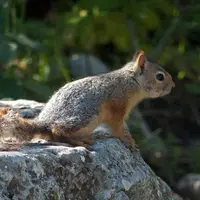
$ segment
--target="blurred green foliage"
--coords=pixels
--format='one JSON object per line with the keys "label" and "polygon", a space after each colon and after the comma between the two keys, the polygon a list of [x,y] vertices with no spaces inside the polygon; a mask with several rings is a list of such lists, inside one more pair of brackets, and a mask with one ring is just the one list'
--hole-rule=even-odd
{"label": "blurred green foliage", "polygon": [[[25,98],[46,101],[53,92],[64,83],[71,80],[70,73],[67,65],[68,55],[65,50],[70,54],[74,52],[81,52],[97,54],[100,58],[104,51],[107,58],[112,56],[111,63],[105,59],[104,61],[110,64],[113,68],[120,67],[120,61],[119,56],[123,55],[122,61],[129,59],[137,48],[143,48],[151,58],[155,59],[164,64],[169,71],[181,82],[186,95],[200,95],[200,50],[199,46],[200,42],[199,36],[200,30],[199,26],[200,20],[200,3],[196,0],[186,2],[182,0],[178,1],[166,0],[142,0],[138,1],[124,0],[71,0],[67,1],[63,0],[58,0],[53,3],[43,17],[31,17],[27,9],[27,3],[32,0],[1,0],[0,5],[0,97]],[[169,148],[167,161],[160,162],[161,172],[169,181],[173,182],[176,176],[183,175],[181,163],[190,163],[190,169],[196,172],[200,172],[200,161],[198,157],[199,153],[192,153],[200,151],[199,145],[191,150],[185,150],[182,146],[172,143],[175,139],[170,135],[165,141]],[[116,52],[99,49],[111,43]],[[34,10],[36,16],[40,10],[40,6]]]}
{"label": "blurred green foliage", "polygon": [[[193,2],[185,6],[181,6],[181,2],[175,4],[173,1],[157,0],[152,0],[148,1],[144,0],[138,2],[127,0],[112,0],[108,1],[86,0],[73,1],[65,2],[64,0],[56,1],[53,7],[48,12],[43,19],[31,19],[27,18],[26,6],[27,0],[2,0],[0,4],[0,53],[1,75],[2,82],[0,90],[0,97],[11,96],[15,98],[22,97],[34,98],[40,100],[46,100],[56,87],[65,81],[69,81],[70,77],[66,64],[67,57],[64,54],[63,48],[68,48],[84,52],[94,52],[96,46],[111,43],[118,49],[130,57],[134,50],[139,46],[147,51],[154,58],[159,58],[162,63],[168,64],[171,71],[177,74],[177,78],[182,79],[186,77],[193,82],[185,85],[185,89],[196,94],[200,93],[199,81],[200,77],[199,62],[199,50],[198,46],[194,47],[188,40],[191,35],[192,31],[198,29],[200,17],[199,10],[199,5]],[[5,84],[11,88],[4,89]],[[134,29],[134,37],[132,30],[130,29]]]}

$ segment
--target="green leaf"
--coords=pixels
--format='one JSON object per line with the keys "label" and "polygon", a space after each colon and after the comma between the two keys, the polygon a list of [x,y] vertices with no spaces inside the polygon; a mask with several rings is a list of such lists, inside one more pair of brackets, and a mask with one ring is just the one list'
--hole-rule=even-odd
{"label": "green leaf", "polygon": [[7,42],[2,41],[4,42],[0,42],[0,63],[7,63],[12,60],[15,59],[17,51],[17,46],[15,43]]}
{"label": "green leaf", "polygon": [[13,79],[3,78],[1,76],[0,81],[0,98],[12,98],[16,99],[18,98],[22,98],[24,97],[23,88],[18,84],[17,80]]}
{"label": "green leaf", "polygon": [[8,10],[9,12],[8,2],[9,1],[5,0],[4,1],[0,3],[0,33],[4,33],[7,29],[8,32],[9,24],[8,17],[9,15]]}
{"label": "green leaf", "polygon": [[99,8],[101,10],[111,10],[123,8],[124,6],[128,4],[129,0],[109,0],[111,1],[104,0],[98,1],[100,0],[80,0],[79,5],[80,7],[84,9],[88,9]]}
{"label": "green leaf", "polygon": [[36,42],[33,41],[26,36],[22,34],[19,35],[15,38],[17,42],[21,45],[26,46],[24,47],[28,47],[34,50],[39,50],[40,46],[40,44]]}
{"label": "green leaf", "polygon": [[36,94],[38,95],[36,96],[40,96],[44,99],[45,99],[52,95],[53,91],[49,86],[44,83],[37,83],[36,81],[30,80],[29,81],[25,81],[23,84],[24,88],[27,89],[32,92]]}
{"label": "green leaf", "polygon": [[200,94],[200,85],[198,84],[185,84],[185,88],[190,92],[194,94]]}
{"label": "green leaf", "polygon": [[179,80],[183,79],[186,75],[186,72],[184,71],[180,71],[177,76]]}

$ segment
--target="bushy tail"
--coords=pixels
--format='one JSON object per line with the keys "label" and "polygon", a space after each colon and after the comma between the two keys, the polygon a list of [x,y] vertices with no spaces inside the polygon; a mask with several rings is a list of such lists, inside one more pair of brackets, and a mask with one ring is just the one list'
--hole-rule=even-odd
{"label": "bushy tail", "polygon": [[74,138],[73,139],[73,135],[67,134],[68,132],[65,127],[58,125],[55,124],[47,125],[37,121],[23,118],[16,112],[12,110],[4,109],[0,108],[0,151],[15,150],[19,149],[22,145],[31,142],[32,139],[40,139],[44,139],[45,141],[49,141],[65,143],[69,144],[72,146],[83,146],[87,147],[94,142],[93,138],[89,135],[85,137],[87,138],[76,137],[76,134]]}
{"label": "bushy tail", "polygon": [[45,128],[44,125],[36,123],[34,120],[27,119],[20,117],[20,115],[12,110],[8,111],[8,109],[0,109],[0,136],[1,140],[0,143],[3,144],[21,144],[29,142],[33,137],[36,133],[44,132]]}

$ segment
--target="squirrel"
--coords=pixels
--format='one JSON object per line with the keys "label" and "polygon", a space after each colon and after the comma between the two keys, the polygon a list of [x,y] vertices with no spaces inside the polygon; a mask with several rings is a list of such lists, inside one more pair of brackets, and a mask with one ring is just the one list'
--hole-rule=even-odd
{"label": "squirrel", "polygon": [[[95,138],[91,133],[97,126],[103,123],[107,124],[112,129],[112,137],[118,138],[121,141],[127,143],[133,150],[135,147],[135,140],[129,135],[125,134],[125,121],[128,117],[130,112],[138,103],[147,98],[157,98],[169,94],[175,85],[170,74],[157,64],[149,61],[146,56],[144,50],[137,50],[134,54],[132,60],[119,69],[106,73],[87,77],[70,82],[61,87],[58,91],[54,93],[37,117],[33,119],[26,119],[13,112],[3,108],[0,111],[0,137],[3,138],[8,134],[10,134],[14,137],[16,137],[20,144],[25,144],[33,139],[44,139],[51,142],[57,142],[68,143],[74,146],[89,146],[95,142]],[[3,143],[7,143],[2,138]]]}

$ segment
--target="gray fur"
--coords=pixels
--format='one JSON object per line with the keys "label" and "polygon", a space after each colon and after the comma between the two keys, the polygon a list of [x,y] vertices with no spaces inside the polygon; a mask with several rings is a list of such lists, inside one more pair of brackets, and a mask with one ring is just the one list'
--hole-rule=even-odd
{"label": "gray fur", "polygon": [[123,97],[127,91],[128,87],[134,91],[136,91],[138,87],[134,80],[131,76],[129,72],[120,69],[115,71],[97,76],[88,77],[68,83],[61,88],[53,95],[39,115],[37,120],[42,121],[49,124],[56,123],[63,125],[68,129],[72,130],[81,128],[87,125],[93,119],[98,115],[100,105],[109,100]]}

